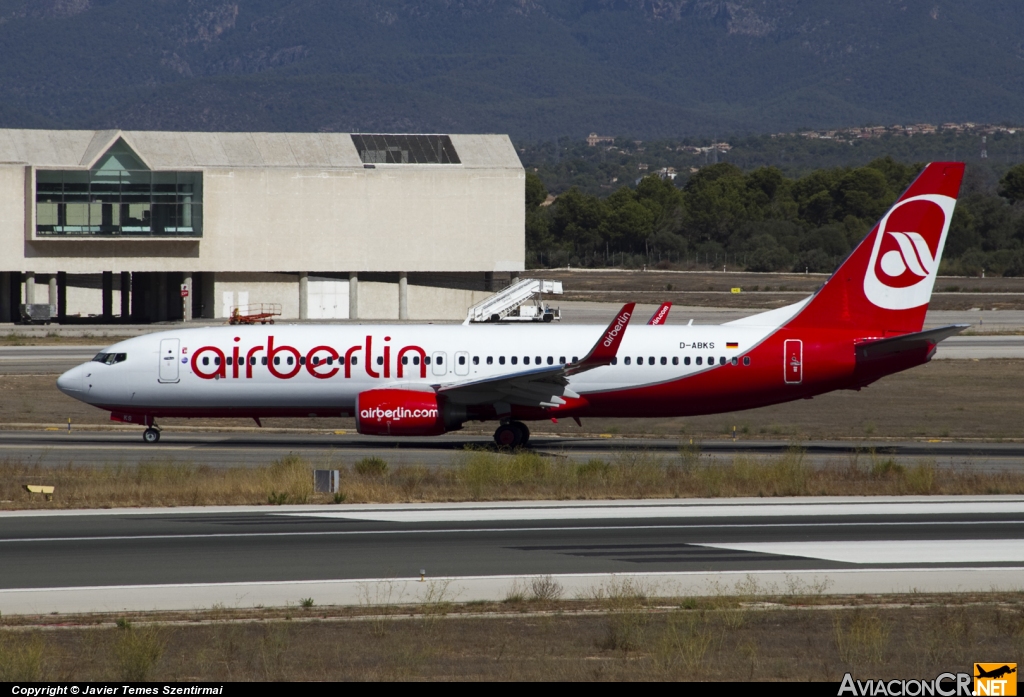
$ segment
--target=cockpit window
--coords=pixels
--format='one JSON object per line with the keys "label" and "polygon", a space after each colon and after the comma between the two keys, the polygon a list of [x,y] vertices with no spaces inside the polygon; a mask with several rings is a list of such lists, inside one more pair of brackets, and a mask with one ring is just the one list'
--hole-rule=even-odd
{"label": "cockpit window", "polygon": [[126,353],[98,353],[92,360],[96,362],[104,363],[108,365],[111,365],[122,362],[126,360]]}

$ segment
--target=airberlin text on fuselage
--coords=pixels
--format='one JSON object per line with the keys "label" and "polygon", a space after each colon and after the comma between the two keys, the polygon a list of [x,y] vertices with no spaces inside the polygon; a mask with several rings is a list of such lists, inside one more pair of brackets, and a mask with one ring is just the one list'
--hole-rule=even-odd
{"label": "airberlin text on fuselage", "polygon": [[[240,337],[235,337],[236,344],[227,351],[215,346],[204,346],[192,352],[191,365],[193,373],[203,379],[225,379],[229,377],[251,379],[255,368],[264,368],[277,379],[292,379],[304,369],[312,376],[319,379],[331,378],[343,371],[344,378],[352,378],[353,359],[362,354],[361,362],[368,376],[374,378],[391,378],[393,371],[396,378],[403,378],[408,367],[414,375],[418,368],[419,377],[426,378],[426,353],[423,348],[414,345],[404,346],[394,352],[394,366],[392,362],[393,348],[389,343],[391,336],[385,336],[380,358],[382,363],[376,364],[373,348],[373,336],[367,335],[363,344],[349,347],[342,352],[326,345],[315,346],[304,354],[294,347],[286,344],[276,345],[274,336],[268,336],[266,345],[256,345],[244,349],[238,344]],[[410,355],[419,358],[410,365],[402,362]]]}

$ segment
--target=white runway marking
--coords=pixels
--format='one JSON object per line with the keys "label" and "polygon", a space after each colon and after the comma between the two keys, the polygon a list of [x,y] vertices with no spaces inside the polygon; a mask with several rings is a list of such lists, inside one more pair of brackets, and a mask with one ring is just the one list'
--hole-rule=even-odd
{"label": "white runway marking", "polygon": [[808,558],[858,564],[980,563],[1024,562],[1024,540],[1012,539],[996,540],[930,540],[783,542],[717,543],[700,545],[712,548]]}
{"label": "white runway marking", "polygon": [[507,508],[496,507],[434,509],[389,509],[366,511],[311,512],[302,514],[290,513],[284,515],[299,515],[322,518],[407,523],[442,522],[483,522],[506,521],[646,519],[676,518],[858,516],[881,515],[926,515],[1024,513],[1024,501],[995,501],[981,505],[976,502],[938,501],[934,502],[892,502],[781,504],[690,504],[636,506],[622,505],[556,507],[552,506]]}

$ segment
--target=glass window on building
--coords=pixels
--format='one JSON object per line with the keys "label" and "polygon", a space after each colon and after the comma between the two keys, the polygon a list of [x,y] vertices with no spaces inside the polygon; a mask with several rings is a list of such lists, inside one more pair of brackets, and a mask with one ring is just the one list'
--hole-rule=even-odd
{"label": "glass window on building", "polygon": [[462,164],[448,135],[373,134],[352,134],[351,138],[364,164]]}
{"label": "glass window on building", "polygon": [[155,172],[148,169],[123,141],[117,141],[91,170],[36,170],[36,236],[114,236],[199,237],[202,233],[202,172]]}

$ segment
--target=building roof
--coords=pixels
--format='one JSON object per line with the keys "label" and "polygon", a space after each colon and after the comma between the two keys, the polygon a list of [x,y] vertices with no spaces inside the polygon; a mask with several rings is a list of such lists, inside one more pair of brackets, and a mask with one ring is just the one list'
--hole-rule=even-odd
{"label": "building roof", "polygon": [[[349,133],[168,132],[162,131],[0,129],[0,164],[25,164],[43,168],[89,169],[120,138],[153,170],[166,170],[255,167],[310,168],[317,169],[362,168],[363,164]],[[451,134],[450,138],[464,167],[478,168],[523,169],[509,136],[493,134],[477,135]],[[418,165],[392,165],[399,168]]]}

